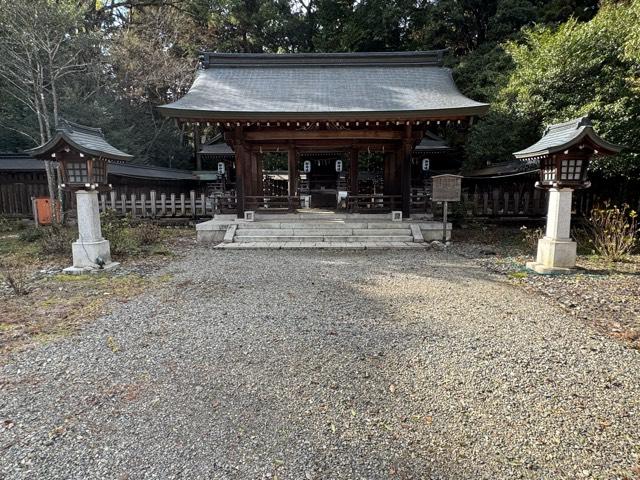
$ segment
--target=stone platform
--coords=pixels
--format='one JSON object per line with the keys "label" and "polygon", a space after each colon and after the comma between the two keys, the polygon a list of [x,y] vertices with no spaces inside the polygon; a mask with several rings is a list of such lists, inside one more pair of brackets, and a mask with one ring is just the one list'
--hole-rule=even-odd
{"label": "stone platform", "polygon": [[[264,248],[279,249],[312,248],[367,249],[420,248],[425,247],[425,242],[442,239],[442,223],[421,219],[393,221],[390,214],[338,214],[332,212],[307,214],[256,214],[253,222],[233,216],[217,216],[212,220],[196,225],[198,243],[216,243],[218,248],[240,249],[245,248]],[[447,223],[447,241],[451,234],[451,224]]]}

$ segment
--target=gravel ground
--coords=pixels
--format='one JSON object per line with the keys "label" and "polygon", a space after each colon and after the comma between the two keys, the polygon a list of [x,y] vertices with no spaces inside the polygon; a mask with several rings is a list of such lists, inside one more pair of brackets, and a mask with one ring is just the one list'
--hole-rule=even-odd
{"label": "gravel ground", "polygon": [[[609,335],[625,342],[633,348],[640,349],[640,259],[638,255],[630,256],[626,262],[611,263],[594,256],[578,256],[576,273],[571,275],[540,275],[525,269],[526,262],[534,260],[534,255],[528,256],[522,254],[522,249],[507,248],[498,244],[489,245],[471,242],[456,242],[451,250],[465,257],[472,259],[490,271],[506,275],[512,282],[541,295],[563,307],[570,315],[575,316],[604,334]],[[535,253],[535,246],[530,250]]]}
{"label": "gravel ground", "polygon": [[400,479],[633,478],[633,469],[640,464],[640,353],[596,333],[580,321],[465,258],[444,252],[414,251],[333,252],[329,251],[216,251],[196,248],[161,271],[174,275],[169,285],[124,304],[71,337],[10,356],[0,373],[0,477],[32,479],[154,478],[271,479]]}

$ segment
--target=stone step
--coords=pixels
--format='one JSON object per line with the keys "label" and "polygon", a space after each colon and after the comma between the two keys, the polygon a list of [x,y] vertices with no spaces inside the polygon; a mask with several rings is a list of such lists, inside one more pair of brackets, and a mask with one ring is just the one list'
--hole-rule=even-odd
{"label": "stone step", "polygon": [[240,237],[249,236],[363,236],[406,236],[411,235],[411,230],[407,228],[401,229],[352,229],[348,228],[336,229],[321,228],[307,229],[295,229],[282,228],[278,229],[240,229],[235,231],[236,236]]}
{"label": "stone step", "polygon": [[353,218],[358,220],[362,219],[371,220],[391,220],[391,213],[359,213],[353,214],[329,212],[310,212],[288,213],[268,213],[256,212],[255,216],[256,220],[281,221],[286,221],[292,219],[314,220],[331,219],[340,219]]}
{"label": "stone step", "polygon": [[368,228],[364,229],[353,229],[352,231],[353,235],[358,235],[373,236],[379,235],[384,236],[391,235],[389,236],[406,235],[411,235],[411,231],[410,228]]}
{"label": "stone step", "polygon": [[414,238],[410,235],[382,236],[373,236],[331,235],[324,236],[322,235],[293,235],[289,236],[283,235],[263,235],[241,236],[236,235],[234,239],[234,243],[277,242],[302,242],[307,243],[330,242],[348,243],[355,242],[370,243],[383,242],[412,242]]}
{"label": "stone step", "polygon": [[411,224],[396,222],[354,222],[350,221],[346,222],[341,221],[313,222],[266,222],[261,221],[257,222],[247,222],[238,224],[238,230],[263,229],[312,229],[316,228],[331,229],[387,229],[409,229]]}
{"label": "stone step", "polygon": [[428,248],[423,244],[408,242],[374,242],[370,243],[358,242],[242,242],[240,243],[222,243],[213,248],[220,249],[269,249],[273,250],[300,249],[333,249],[356,250],[372,250],[423,249]]}

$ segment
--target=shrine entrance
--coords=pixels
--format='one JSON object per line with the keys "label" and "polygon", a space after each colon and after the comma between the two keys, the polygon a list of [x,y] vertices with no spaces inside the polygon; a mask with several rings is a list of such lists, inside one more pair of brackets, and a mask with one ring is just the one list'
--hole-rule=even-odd
{"label": "shrine entrance", "polygon": [[345,199],[348,186],[348,160],[343,152],[319,152],[308,154],[301,154],[298,161],[299,165],[299,195],[306,200],[303,206],[308,208],[336,210],[340,208],[341,199]]}
{"label": "shrine entrance", "polygon": [[[290,212],[311,207],[344,209],[348,213],[377,213],[401,211],[404,219],[424,209],[424,196],[415,196],[412,187],[413,151],[433,131],[445,128],[464,128],[472,123],[474,117],[488,111],[488,105],[474,101],[460,94],[448,69],[443,67],[444,50],[421,52],[342,53],[322,54],[227,54],[204,52],[201,58],[201,70],[189,92],[171,104],[158,107],[161,113],[193,128],[194,139],[201,138],[201,129],[216,129],[234,155],[235,189],[222,199],[240,217],[265,210]],[[264,168],[264,164],[274,155],[280,159],[278,168]]]}

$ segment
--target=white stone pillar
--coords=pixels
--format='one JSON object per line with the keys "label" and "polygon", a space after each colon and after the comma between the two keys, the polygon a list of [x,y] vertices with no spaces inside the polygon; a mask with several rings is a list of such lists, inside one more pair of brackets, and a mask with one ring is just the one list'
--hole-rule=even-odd
{"label": "white stone pillar", "polygon": [[98,191],[90,191],[80,190],[76,192],[77,212],[77,217],[79,236],[78,240],[72,243],[73,266],[64,270],[68,273],[81,273],[99,270],[115,268],[118,264],[111,261],[110,248],[109,242],[102,237],[98,197]]}
{"label": "white stone pillar", "polygon": [[545,236],[539,240],[536,261],[527,263],[527,267],[539,273],[568,273],[575,269],[577,244],[570,237],[572,198],[572,188],[550,188],[549,193],[549,200],[546,231]]}

